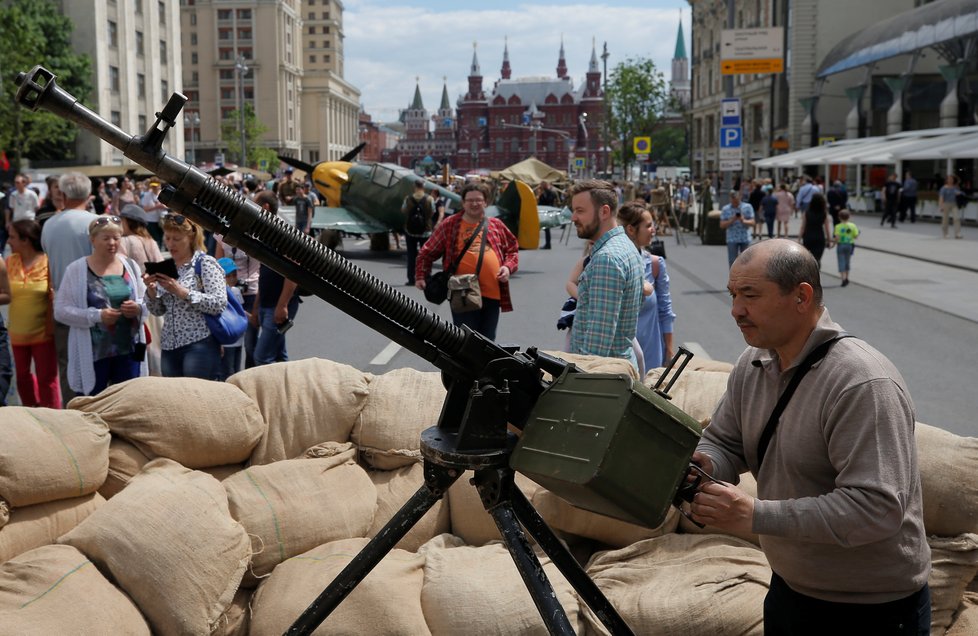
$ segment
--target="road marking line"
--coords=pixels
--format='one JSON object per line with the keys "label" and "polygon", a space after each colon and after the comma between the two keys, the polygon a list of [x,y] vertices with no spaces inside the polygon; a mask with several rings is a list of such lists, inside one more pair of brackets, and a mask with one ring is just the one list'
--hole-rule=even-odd
{"label": "road marking line", "polygon": [[712,359],[703,347],[699,343],[695,342],[687,342],[681,345],[690,351],[696,356],[706,360],[712,360]]}
{"label": "road marking line", "polygon": [[390,342],[377,356],[371,360],[369,364],[372,365],[382,366],[388,364],[393,357],[399,352],[402,347],[398,344],[394,342]]}
{"label": "road marking line", "polygon": [[368,245],[370,241],[369,239],[365,239],[358,241],[354,244],[358,247],[362,247]]}

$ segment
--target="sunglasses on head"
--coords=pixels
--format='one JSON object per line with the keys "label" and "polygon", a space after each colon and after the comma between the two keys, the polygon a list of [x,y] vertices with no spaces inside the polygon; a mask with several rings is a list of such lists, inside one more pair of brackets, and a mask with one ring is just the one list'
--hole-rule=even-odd
{"label": "sunglasses on head", "polygon": [[90,224],[89,230],[90,232],[94,229],[109,224],[121,225],[121,221],[120,217],[113,215],[103,215],[100,216]]}

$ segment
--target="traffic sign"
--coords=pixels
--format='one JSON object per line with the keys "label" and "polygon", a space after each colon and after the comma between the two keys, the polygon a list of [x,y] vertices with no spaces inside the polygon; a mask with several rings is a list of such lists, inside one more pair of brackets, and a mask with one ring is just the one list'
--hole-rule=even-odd
{"label": "traffic sign", "polygon": [[741,148],[742,144],[743,132],[741,127],[737,126],[721,126],[720,131],[720,148]]}
{"label": "traffic sign", "polygon": [[633,141],[633,150],[635,154],[648,154],[651,150],[651,137],[645,136],[640,137],[635,137]]}
{"label": "traffic sign", "polygon": [[721,75],[727,75],[750,74],[763,74],[780,73],[784,71],[783,59],[779,58],[771,58],[767,59],[745,60],[726,60],[721,62]]}
{"label": "traffic sign", "polygon": [[719,163],[719,169],[722,171],[741,171],[743,168],[743,164],[742,159],[721,159]]}
{"label": "traffic sign", "polygon": [[585,166],[585,158],[583,157],[575,157],[574,160],[574,167],[578,169],[583,169]]}
{"label": "traffic sign", "polygon": [[225,155],[222,153],[216,153],[214,161],[215,165],[219,166],[223,166],[225,161]]}
{"label": "traffic sign", "polygon": [[636,156],[636,160],[639,161],[643,161],[641,162],[647,161],[649,157],[649,153],[637,153]]}
{"label": "traffic sign", "polygon": [[722,75],[745,74],[779,73],[784,71],[784,30],[781,26],[771,28],[741,29],[726,29],[721,31],[721,71]]}
{"label": "traffic sign", "polygon": [[726,98],[721,101],[721,126],[741,126],[741,100],[738,98]]}

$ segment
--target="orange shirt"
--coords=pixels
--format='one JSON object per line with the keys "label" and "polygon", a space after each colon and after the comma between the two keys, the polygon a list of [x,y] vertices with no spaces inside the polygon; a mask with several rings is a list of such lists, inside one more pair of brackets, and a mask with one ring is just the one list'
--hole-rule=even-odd
{"label": "orange shirt", "polygon": [[[483,297],[496,300],[500,299],[500,291],[499,282],[497,278],[501,265],[496,254],[487,243],[479,276],[480,292]],[[478,262],[481,243],[485,236],[484,230],[473,242],[463,257],[455,274],[475,274]],[[461,251],[472,234],[478,227],[480,223],[468,223],[462,219],[459,228],[456,253]]]}
{"label": "orange shirt", "polygon": [[40,254],[30,269],[25,271],[19,254],[10,254],[7,260],[8,275],[11,291],[11,300],[7,327],[12,345],[25,345],[41,343],[53,339],[53,300],[50,292],[48,262],[47,255]]}

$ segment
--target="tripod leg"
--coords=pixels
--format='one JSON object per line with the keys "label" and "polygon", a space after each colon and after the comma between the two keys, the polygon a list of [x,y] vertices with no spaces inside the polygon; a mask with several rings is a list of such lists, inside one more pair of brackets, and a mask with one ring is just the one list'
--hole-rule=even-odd
{"label": "tripod leg", "polygon": [[336,577],[295,621],[285,634],[291,635],[310,635],[393,548],[405,535],[445,493],[464,471],[440,466],[424,461],[425,483],[398,511],[383,528]]}
{"label": "tripod leg", "polygon": [[617,635],[629,635],[633,633],[609,601],[576,560],[567,550],[543,519],[527,500],[522,491],[514,487],[511,498],[514,512],[517,518],[545,552],[588,606],[611,633]]}
{"label": "tripod leg", "polygon": [[494,520],[525,584],[550,634],[573,636],[577,632],[572,627],[540,563],[516,519],[510,498],[512,493],[516,488],[513,482],[514,475],[511,469],[485,469],[476,471],[475,482],[484,505]]}

